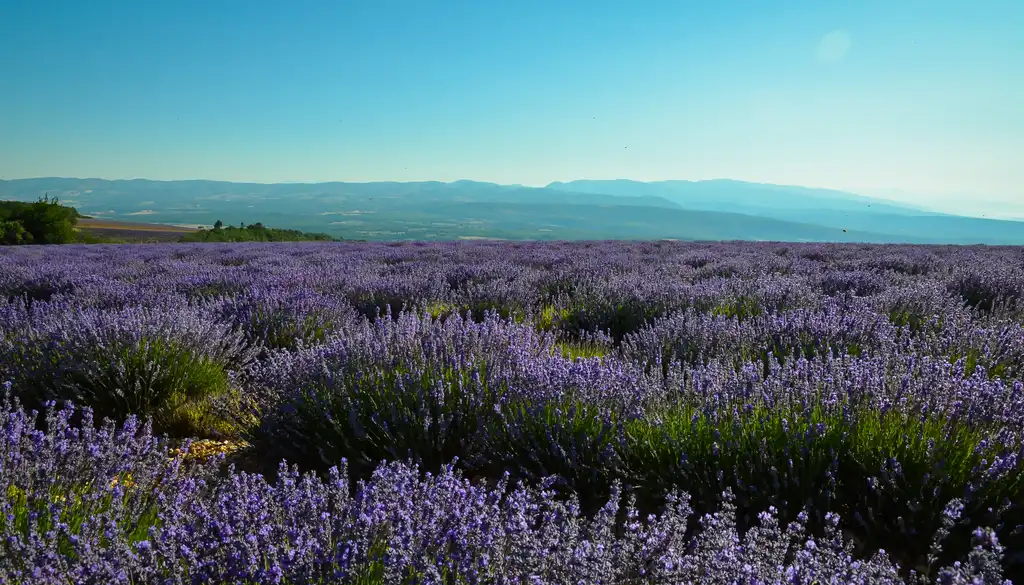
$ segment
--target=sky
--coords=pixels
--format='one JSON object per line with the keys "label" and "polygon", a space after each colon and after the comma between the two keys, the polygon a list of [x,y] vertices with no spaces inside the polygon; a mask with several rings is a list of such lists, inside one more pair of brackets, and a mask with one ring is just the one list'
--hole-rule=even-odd
{"label": "sky", "polygon": [[478,180],[538,186],[555,180],[628,178],[642,180],[722,178],[849,190],[949,210],[1024,215],[1024,4],[1018,0],[602,0],[412,0],[236,1],[0,0],[0,179],[48,176],[253,181]]}

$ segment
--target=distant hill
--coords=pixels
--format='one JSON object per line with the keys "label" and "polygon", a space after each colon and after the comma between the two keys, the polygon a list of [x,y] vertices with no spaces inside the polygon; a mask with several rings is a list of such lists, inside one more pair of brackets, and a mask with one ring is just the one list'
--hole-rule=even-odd
{"label": "distant hill", "polygon": [[0,199],[30,201],[49,194],[97,219],[184,225],[210,225],[220,218],[230,224],[259,220],[277,228],[323,233],[347,239],[448,239],[488,237],[510,239],[629,239],[842,241],[975,244],[1024,244],[1024,222],[978,219],[934,213],[878,199],[838,191],[727,181],[670,181],[651,183],[628,181],[577,181],[536,188],[471,181],[284,184],[236,183],[200,180],[172,181],[44,178],[0,181]]}
{"label": "distant hill", "polygon": [[724,180],[642,182],[627,180],[612,180],[606,181],[582,180],[565,183],[557,182],[550,184],[547,188],[568,192],[636,197],[659,197],[675,203],[684,208],[711,211],[724,211],[739,212],[776,210],[781,214],[825,209],[833,211],[869,211],[902,215],[940,215],[883,200],[840,191]]}
{"label": "distant hill", "polygon": [[626,180],[593,181],[583,180],[564,183],[551,183],[548,188],[569,192],[634,197],[660,197],[685,209],[734,212],[759,217],[806,223],[855,231],[867,231],[885,235],[893,241],[923,242],[938,239],[952,243],[1024,244],[1024,222],[966,217],[929,211],[908,205],[841,191],[743,182],[730,180],[641,182]]}

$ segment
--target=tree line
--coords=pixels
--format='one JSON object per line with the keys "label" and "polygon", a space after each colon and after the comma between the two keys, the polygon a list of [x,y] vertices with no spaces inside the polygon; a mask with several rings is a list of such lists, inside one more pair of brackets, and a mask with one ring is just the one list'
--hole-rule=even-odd
{"label": "tree line", "polygon": [[327,234],[302,232],[300,230],[269,228],[258,222],[247,226],[243,223],[238,227],[223,224],[219,219],[210,230],[200,230],[182,237],[180,241],[187,242],[274,242],[297,241],[337,241],[337,239]]}

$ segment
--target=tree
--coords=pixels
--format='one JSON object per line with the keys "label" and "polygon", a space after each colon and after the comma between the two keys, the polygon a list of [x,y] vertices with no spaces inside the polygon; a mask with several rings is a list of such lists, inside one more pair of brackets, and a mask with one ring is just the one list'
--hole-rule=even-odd
{"label": "tree", "polygon": [[46,196],[27,206],[17,219],[25,230],[31,235],[31,241],[36,244],[60,244],[67,243],[73,240],[75,236],[75,231],[74,227],[77,221],[77,209],[60,205],[58,199],[50,199]]}
{"label": "tree", "polygon": [[223,225],[224,225],[222,221],[218,219],[215,223],[213,227],[216,231],[222,229]]}
{"label": "tree", "polygon": [[5,245],[11,245],[30,244],[32,240],[31,234],[28,233],[20,221],[0,221],[0,244]]}

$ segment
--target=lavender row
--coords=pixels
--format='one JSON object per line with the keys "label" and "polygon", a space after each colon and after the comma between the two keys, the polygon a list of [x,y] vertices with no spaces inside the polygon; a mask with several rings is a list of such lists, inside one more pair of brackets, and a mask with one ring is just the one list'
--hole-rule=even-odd
{"label": "lavender row", "polygon": [[[215,319],[239,328],[251,345],[293,348],[300,341],[315,343],[350,324],[405,308],[441,316],[470,313],[477,321],[488,311],[531,323],[566,340],[579,340],[596,333],[607,334],[616,345],[634,336],[630,358],[699,360],[714,352],[677,347],[674,356],[654,356],[653,339],[688,334],[691,338],[731,344],[736,336],[757,341],[739,357],[752,360],[760,352],[814,354],[799,338],[830,343],[832,350],[858,353],[906,351],[910,334],[920,334],[911,351],[968,360],[969,370],[978,364],[1008,378],[1016,375],[1014,350],[1024,318],[1017,302],[1024,296],[1024,257],[1018,249],[723,244],[689,245],[665,243],[532,244],[497,245],[481,244],[386,245],[316,244],[283,245],[20,248],[0,253],[0,293],[19,304],[55,300],[70,308],[117,309],[145,307],[160,311],[169,306],[204,306],[216,312]],[[688,312],[724,318],[709,324],[684,316]],[[646,330],[652,322],[676,316],[657,331]],[[759,317],[760,323],[734,324]],[[904,342],[894,349],[894,337]]]}
{"label": "lavender row", "polygon": [[189,583],[627,583],[729,582],[734,583],[1000,583],[1003,548],[992,530],[976,529],[970,554],[948,566],[937,563],[945,536],[963,511],[957,500],[945,508],[943,525],[934,536],[928,563],[907,575],[900,572],[883,550],[867,560],[856,560],[835,515],[829,515],[823,537],[808,536],[803,515],[788,525],[780,524],[772,509],[761,514],[755,527],[739,536],[729,493],[720,512],[702,517],[694,537],[687,538],[691,509],[685,494],[674,497],[665,513],[642,518],[617,490],[596,515],[583,517],[576,502],[556,499],[544,483],[536,487],[511,484],[506,478],[492,488],[472,484],[451,468],[424,476],[405,464],[383,464],[369,480],[350,485],[342,465],[323,479],[283,467],[275,482],[239,472],[218,477],[212,465],[183,466],[181,458],[167,459],[165,444],[130,417],[124,425],[93,428],[91,412],[85,411],[81,428],[71,424],[71,409],[48,410],[45,433],[34,429],[36,416],[7,404],[1,414],[0,484],[6,488],[0,506],[0,583]]}
{"label": "lavender row", "polygon": [[67,247],[48,249],[25,247],[3,251],[0,260],[0,288],[10,297],[23,295],[42,300],[54,294],[70,294],[85,303],[109,304],[149,302],[164,296],[198,297],[256,291],[280,292],[316,292],[333,299],[344,299],[368,312],[389,302],[396,312],[402,303],[429,301],[472,307],[488,305],[527,308],[566,299],[613,305],[625,302],[673,309],[691,303],[712,305],[745,296],[769,309],[814,305],[826,296],[878,297],[878,307],[908,302],[926,311],[947,312],[959,305],[991,311],[1018,301],[1024,290],[1024,257],[1019,249],[862,246],[638,243],[609,242],[586,244],[347,244],[201,246]]}

